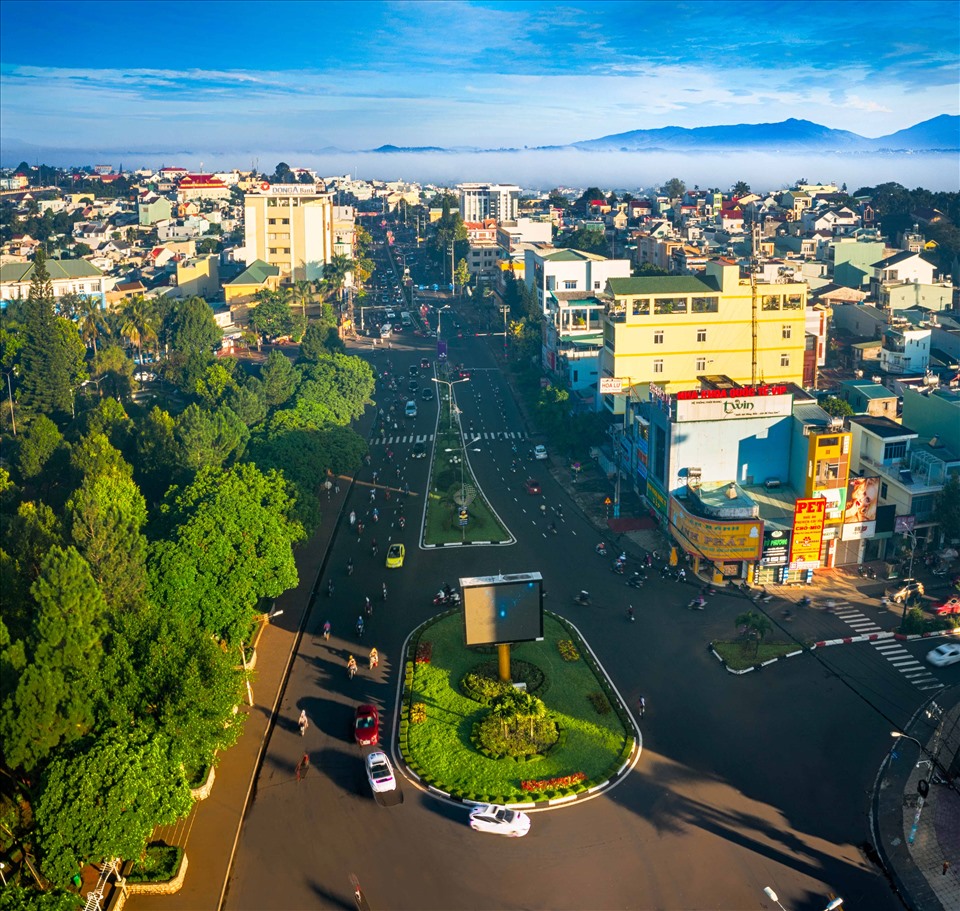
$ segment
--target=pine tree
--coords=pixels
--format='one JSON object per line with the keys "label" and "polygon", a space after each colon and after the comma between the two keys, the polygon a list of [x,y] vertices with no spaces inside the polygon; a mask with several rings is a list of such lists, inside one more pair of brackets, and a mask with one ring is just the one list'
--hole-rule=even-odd
{"label": "pine tree", "polygon": [[20,355],[21,377],[19,396],[25,410],[49,415],[73,413],[73,388],[74,376],[70,366],[75,359],[66,349],[64,333],[60,330],[54,304],[54,295],[43,248],[37,250],[29,294],[24,307],[24,345]]}

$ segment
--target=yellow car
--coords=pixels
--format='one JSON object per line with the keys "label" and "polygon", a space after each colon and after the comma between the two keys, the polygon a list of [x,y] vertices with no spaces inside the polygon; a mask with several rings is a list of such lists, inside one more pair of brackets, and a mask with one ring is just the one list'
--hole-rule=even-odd
{"label": "yellow car", "polygon": [[386,568],[391,569],[400,568],[403,566],[405,557],[405,548],[403,544],[396,543],[390,545],[387,552],[386,559]]}

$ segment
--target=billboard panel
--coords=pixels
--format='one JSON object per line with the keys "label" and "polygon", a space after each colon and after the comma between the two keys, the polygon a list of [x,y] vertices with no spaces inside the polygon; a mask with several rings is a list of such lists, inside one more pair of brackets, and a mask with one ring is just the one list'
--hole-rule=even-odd
{"label": "billboard panel", "polygon": [[761,564],[769,566],[786,564],[789,559],[789,548],[791,532],[786,530],[781,530],[765,525],[764,531]]}
{"label": "billboard panel", "polygon": [[805,565],[819,565],[824,523],[826,515],[827,503],[823,498],[816,497],[807,499],[798,499],[795,504],[790,560],[791,564],[798,563]]}
{"label": "billboard panel", "polygon": [[854,477],[848,483],[848,488],[844,518],[844,524],[861,524],[875,521],[877,517],[877,509],[880,481],[879,477]]}
{"label": "billboard panel", "polygon": [[624,393],[624,381],[622,378],[608,377],[600,377],[599,382],[599,391],[601,395],[614,395]]}
{"label": "billboard panel", "polygon": [[521,573],[507,575],[463,578],[459,580],[463,596],[463,610],[466,646],[474,646],[537,640],[543,638],[542,579],[541,573]]}

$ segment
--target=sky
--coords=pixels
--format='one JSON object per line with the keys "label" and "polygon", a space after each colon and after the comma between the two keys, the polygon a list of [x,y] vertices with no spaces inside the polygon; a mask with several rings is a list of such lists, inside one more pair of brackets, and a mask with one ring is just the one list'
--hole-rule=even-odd
{"label": "sky", "polygon": [[206,149],[228,154],[268,148],[283,151],[372,149],[382,145],[498,148],[564,144],[637,129],[778,121],[794,117],[876,138],[944,113],[958,113],[960,24],[955,0],[807,2],[803,0],[683,2],[450,2],[177,2],[60,2],[0,0],[0,155],[19,149],[101,149],[158,152]]}

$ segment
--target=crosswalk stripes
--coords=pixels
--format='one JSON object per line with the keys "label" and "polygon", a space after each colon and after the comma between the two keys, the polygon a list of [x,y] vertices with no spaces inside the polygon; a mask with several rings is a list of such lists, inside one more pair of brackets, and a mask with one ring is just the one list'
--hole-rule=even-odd
{"label": "crosswalk stripes", "polygon": [[[420,435],[414,434],[394,434],[371,439],[371,445],[377,446],[407,444],[418,442],[429,443],[435,440],[435,434]],[[498,432],[483,433],[478,436],[480,440],[492,442],[513,440],[518,441],[527,439],[527,434],[523,432],[502,431]]]}
{"label": "crosswalk stripes", "polygon": [[870,643],[874,648],[900,673],[912,684],[916,686],[921,690],[931,690],[941,688],[945,685],[940,682],[900,643],[887,640]]}
{"label": "crosswalk stripes", "polygon": [[[875,641],[870,643],[881,656],[889,662],[892,667],[920,690],[930,690],[942,688],[944,684],[940,683],[901,643],[887,639]],[[867,635],[883,631],[879,625],[847,602],[837,601],[834,614],[860,635]]]}

